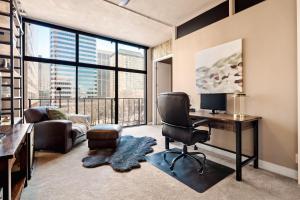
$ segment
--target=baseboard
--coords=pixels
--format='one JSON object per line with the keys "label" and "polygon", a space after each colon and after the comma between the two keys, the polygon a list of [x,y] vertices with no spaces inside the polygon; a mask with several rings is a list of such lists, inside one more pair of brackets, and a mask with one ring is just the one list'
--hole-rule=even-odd
{"label": "baseboard", "polygon": [[268,171],[282,175],[296,180],[298,179],[298,174],[297,170],[296,170],[286,167],[280,165],[274,164],[273,163],[261,160],[259,160],[259,168],[264,169]]}
{"label": "baseboard", "polygon": [[[291,178],[297,180],[298,178],[298,174],[297,170],[296,170],[279,165],[269,162],[263,160],[259,160],[259,168],[272,172],[278,174]],[[235,159],[235,154],[217,149],[216,149],[212,147],[201,144],[197,144],[198,147],[211,152],[230,158]],[[246,159],[244,156],[243,159]]]}

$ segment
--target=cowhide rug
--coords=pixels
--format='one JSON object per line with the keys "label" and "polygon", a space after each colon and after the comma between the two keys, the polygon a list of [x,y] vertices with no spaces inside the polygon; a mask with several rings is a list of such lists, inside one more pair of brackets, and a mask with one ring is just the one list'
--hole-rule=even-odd
{"label": "cowhide rug", "polygon": [[92,151],[90,156],[82,158],[83,166],[87,168],[92,168],[104,165],[110,164],[115,171],[121,172],[125,172],[135,168],[139,168],[140,166],[139,162],[146,161],[145,155],[149,153],[154,152],[152,146],[156,144],[156,140],[151,137],[140,137],[126,136],[122,136],[116,149],[114,150],[102,150]]}

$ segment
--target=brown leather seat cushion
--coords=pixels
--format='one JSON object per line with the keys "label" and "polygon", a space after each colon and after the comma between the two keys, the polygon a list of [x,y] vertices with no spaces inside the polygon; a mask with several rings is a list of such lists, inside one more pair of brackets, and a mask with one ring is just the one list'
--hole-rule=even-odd
{"label": "brown leather seat cushion", "polygon": [[112,124],[108,124],[104,125],[97,125],[93,127],[87,131],[87,138],[90,140],[113,140],[118,139],[122,130],[122,128],[120,125]]}

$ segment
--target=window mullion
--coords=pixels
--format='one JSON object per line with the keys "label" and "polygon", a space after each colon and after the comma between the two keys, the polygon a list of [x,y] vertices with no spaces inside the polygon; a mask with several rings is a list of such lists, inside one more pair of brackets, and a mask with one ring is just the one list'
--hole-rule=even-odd
{"label": "window mullion", "polygon": [[75,50],[76,54],[76,79],[75,77],[76,84],[75,89],[76,87],[75,96],[75,101],[76,113],[77,115],[79,111],[78,107],[79,109],[79,98],[78,100],[79,96],[78,92],[79,88],[78,75],[79,55],[79,35],[80,34],[76,33],[76,44],[75,42],[76,48],[76,52]]}

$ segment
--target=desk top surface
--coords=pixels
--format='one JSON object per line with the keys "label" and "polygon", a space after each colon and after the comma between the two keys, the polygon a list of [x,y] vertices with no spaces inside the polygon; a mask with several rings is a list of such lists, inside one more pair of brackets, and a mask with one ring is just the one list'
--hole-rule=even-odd
{"label": "desk top surface", "polygon": [[222,113],[216,114],[211,114],[207,112],[203,111],[197,111],[195,112],[190,112],[190,116],[192,117],[201,118],[205,118],[213,120],[223,121],[230,122],[249,122],[259,120],[262,118],[258,116],[254,116],[246,115],[242,118],[237,117],[236,119],[233,114],[226,114]]}
{"label": "desk top surface", "polygon": [[17,124],[17,125],[10,126],[12,125],[6,125],[0,126],[0,133],[4,133],[5,135],[2,139],[1,137],[0,146],[0,159],[3,158],[12,158],[18,149],[19,146],[23,140],[26,135],[28,129],[30,125],[31,124]]}

